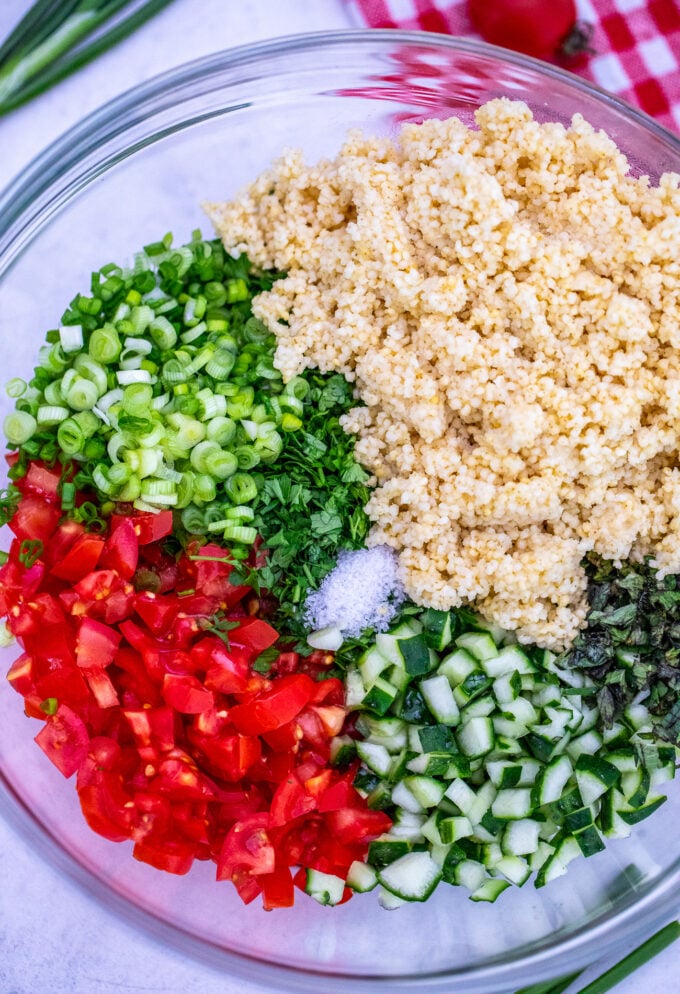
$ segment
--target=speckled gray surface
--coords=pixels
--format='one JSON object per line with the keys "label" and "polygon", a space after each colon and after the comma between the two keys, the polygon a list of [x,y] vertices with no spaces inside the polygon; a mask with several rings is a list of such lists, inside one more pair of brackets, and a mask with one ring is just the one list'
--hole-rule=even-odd
{"label": "speckled gray surface", "polygon": [[[266,994],[265,988],[229,978],[166,947],[132,929],[80,891],[32,851],[10,826],[0,820],[0,994],[106,994],[125,991],[170,994]],[[357,23],[343,0],[178,0],[127,42],[29,106],[0,121],[0,187],[4,186],[37,152],[85,114],[132,85],[187,60],[229,46],[294,32],[347,27]],[[680,994],[679,953],[674,947],[616,989],[617,994]],[[29,7],[29,0],[4,0],[0,5],[0,37]]]}

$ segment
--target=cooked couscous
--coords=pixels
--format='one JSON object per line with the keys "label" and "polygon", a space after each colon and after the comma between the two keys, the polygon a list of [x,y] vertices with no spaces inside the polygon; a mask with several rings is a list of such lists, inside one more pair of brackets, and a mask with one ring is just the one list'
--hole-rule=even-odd
{"label": "cooked couscous", "polygon": [[364,404],[346,416],[343,427],[357,435],[356,455],[379,482],[368,505],[372,544],[387,543],[399,551],[401,574],[407,593],[418,602],[443,608],[471,601],[489,618],[517,632],[520,639],[558,648],[569,644],[586,616],[586,578],[579,562],[591,548],[610,560],[652,554],[663,572],[680,572],[680,196],[678,175],[662,176],[657,186],[629,174],[628,163],[612,141],[577,115],[570,126],[537,123],[525,104],[502,99],[480,108],[475,131],[455,118],[404,125],[397,141],[351,134],[336,159],[307,167],[300,152],[290,151],[232,203],[208,205],[208,212],[229,250],[247,252],[256,265],[288,273],[255,301],[254,311],[278,337],[277,364],[287,379],[308,365],[342,372],[353,381]]}

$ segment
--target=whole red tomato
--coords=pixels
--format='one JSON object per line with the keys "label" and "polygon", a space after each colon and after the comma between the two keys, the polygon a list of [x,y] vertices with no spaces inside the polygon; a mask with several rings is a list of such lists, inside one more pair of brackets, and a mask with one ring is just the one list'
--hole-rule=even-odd
{"label": "whole red tomato", "polygon": [[561,54],[573,55],[587,47],[589,34],[582,26],[577,24],[577,14],[574,0],[468,0],[469,13],[475,27],[486,41],[499,46],[518,51],[539,58],[548,58]]}

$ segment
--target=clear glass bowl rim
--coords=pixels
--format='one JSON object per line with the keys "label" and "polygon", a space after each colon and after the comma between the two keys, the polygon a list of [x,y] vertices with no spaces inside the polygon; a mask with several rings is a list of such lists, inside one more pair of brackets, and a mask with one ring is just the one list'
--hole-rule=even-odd
{"label": "clear glass bowl rim", "polygon": [[[311,50],[330,50],[347,45],[365,47],[400,44],[491,57],[569,85],[575,94],[588,93],[662,140],[680,164],[680,139],[645,113],[578,76],[544,62],[482,42],[435,33],[386,29],[356,29],[285,36],[229,49],[191,61],[138,84],[95,110],[45,148],[0,194],[0,280],[34,237],[77,193],[112,163],[107,153],[96,170],[92,168],[60,188],[59,184],[82,158],[117,138],[124,150],[126,131],[145,117],[175,103],[179,94],[189,95],[193,84],[226,71],[266,64],[272,56],[291,56]],[[596,926],[583,925],[568,936],[527,954],[518,953],[482,966],[429,974],[369,977],[304,970],[278,965],[213,945],[155,916],[103,885],[103,881],[65,850],[51,831],[27,807],[0,770],[0,813],[41,857],[129,925],[133,924],[158,940],[236,977],[292,991],[318,991],[320,983],[330,990],[352,992],[414,990],[447,993],[453,989],[481,994],[513,990],[528,983],[578,970],[595,960],[633,947],[638,940],[680,913],[680,863],[632,904],[604,916]]]}

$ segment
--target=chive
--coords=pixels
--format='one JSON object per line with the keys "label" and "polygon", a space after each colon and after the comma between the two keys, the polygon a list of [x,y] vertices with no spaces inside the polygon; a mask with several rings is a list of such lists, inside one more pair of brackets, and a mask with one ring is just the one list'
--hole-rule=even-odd
{"label": "chive", "polygon": [[562,994],[581,974],[581,970],[557,981],[554,979],[537,983],[516,992],[516,994]]}
{"label": "chive", "polygon": [[680,936],[680,922],[675,921],[670,923],[656,933],[622,960],[580,991],[579,994],[605,994],[677,940]]}

